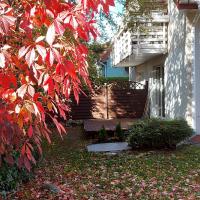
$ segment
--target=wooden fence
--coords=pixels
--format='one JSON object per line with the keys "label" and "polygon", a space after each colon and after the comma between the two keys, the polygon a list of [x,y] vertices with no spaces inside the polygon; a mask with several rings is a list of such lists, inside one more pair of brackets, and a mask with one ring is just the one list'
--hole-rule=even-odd
{"label": "wooden fence", "polygon": [[85,91],[86,95],[80,94],[80,103],[77,105],[73,97],[72,96],[71,111],[71,118],[75,120],[82,119],[102,119],[125,118],[141,118],[144,112],[148,91],[148,82],[144,85],[136,82],[122,81],[113,82],[96,88],[91,92]]}

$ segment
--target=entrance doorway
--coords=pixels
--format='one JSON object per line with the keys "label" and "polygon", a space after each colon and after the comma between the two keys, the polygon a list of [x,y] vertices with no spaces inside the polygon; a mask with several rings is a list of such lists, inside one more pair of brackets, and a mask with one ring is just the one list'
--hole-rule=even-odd
{"label": "entrance doorway", "polygon": [[165,103],[164,98],[165,100],[164,82],[164,67],[162,66],[155,66],[153,69],[153,74],[154,74],[153,78],[154,86],[154,100],[156,112],[156,116],[159,117],[165,117]]}

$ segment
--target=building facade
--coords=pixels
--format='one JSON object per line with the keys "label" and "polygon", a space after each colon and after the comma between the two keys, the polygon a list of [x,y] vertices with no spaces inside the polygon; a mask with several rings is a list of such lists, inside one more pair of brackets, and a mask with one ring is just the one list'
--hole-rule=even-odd
{"label": "building facade", "polygon": [[114,67],[113,65],[111,53],[111,49],[107,48],[100,56],[100,59],[98,63],[97,63],[99,67],[98,67],[100,72],[100,76],[107,78],[125,78],[129,76],[129,68],[127,67]]}
{"label": "building facade", "polygon": [[[131,67],[130,74],[131,80],[142,82],[148,79],[149,83],[149,100],[150,116],[153,117],[178,118],[183,118],[187,120],[190,125],[194,128],[196,134],[200,134],[200,10],[196,1],[181,1],[175,2],[172,0],[168,0],[167,5],[167,12],[153,12],[152,21],[148,22],[149,30],[141,36],[140,32],[137,36],[138,40],[135,42],[135,33],[128,33],[131,35],[126,45],[130,45],[128,53],[121,53],[117,47],[117,39],[114,39],[113,46],[113,55],[115,59],[114,65],[118,66],[122,65]],[[120,33],[117,37],[119,42]]]}

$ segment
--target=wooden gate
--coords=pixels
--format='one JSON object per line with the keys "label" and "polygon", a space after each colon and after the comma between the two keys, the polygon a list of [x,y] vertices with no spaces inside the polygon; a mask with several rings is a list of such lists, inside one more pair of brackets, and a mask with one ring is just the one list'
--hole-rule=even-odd
{"label": "wooden gate", "polygon": [[73,97],[72,96],[71,113],[71,118],[75,120],[82,119],[102,119],[125,118],[141,118],[144,112],[148,91],[148,82],[144,85],[140,83],[135,82],[123,81],[116,81],[96,88],[91,92],[85,91],[86,95],[80,94],[80,103],[77,105]]}

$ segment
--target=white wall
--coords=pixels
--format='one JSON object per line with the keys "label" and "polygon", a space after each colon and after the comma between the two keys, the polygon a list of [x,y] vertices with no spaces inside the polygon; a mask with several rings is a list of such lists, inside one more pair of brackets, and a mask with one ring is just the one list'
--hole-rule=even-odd
{"label": "white wall", "polygon": [[194,34],[193,34],[190,20],[190,16],[183,12],[178,10],[173,0],[169,0],[168,6],[168,10],[170,19],[168,29],[168,55],[165,62],[165,89],[166,93],[165,98],[165,109],[166,117],[171,118],[177,118],[181,117],[187,119],[188,123],[192,125],[192,51]]}
{"label": "white wall", "polygon": [[[194,70],[193,66],[194,60],[194,54],[193,50],[194,46],[194,27],[193,22],[196,13],[192,11],[188,12],[178,10],[173,0],[168,0],[168,12],[169,16],[168,37],[168,54],[166,55],[156,57],[149,61],[141,65],[135,67],[136,77],[136,81],[141,81],[148,80],[149,82],[151,105],[151,116],[156,117],[157,115],[157,110],[155,100],[155,87],[152,74],[153,66],[164,65],[164,71],[165,103],[165,114],[166,118],[183,118],[187,120],[190,125],[194,128],[194,109],[195,111],[194,103],[195,99],[194,98],[194,86],[193,82],[194,76]],[[198,88],[200,91],[200,83]],[[199,57],[200,59],[200,52]],[[200,117],[200,110],[199,115]]]}
{"label": "white wall", "polygon": [[194,59],[193,66],[193,103],[193,127],[195,128],[196,134],[200,134],[200,66],[199,68],[200,64],[200,13],[197,14],[197,19],[199,20],[195,20],[194,27],[194,43],[193,47],[194,47],[193,55]]}

